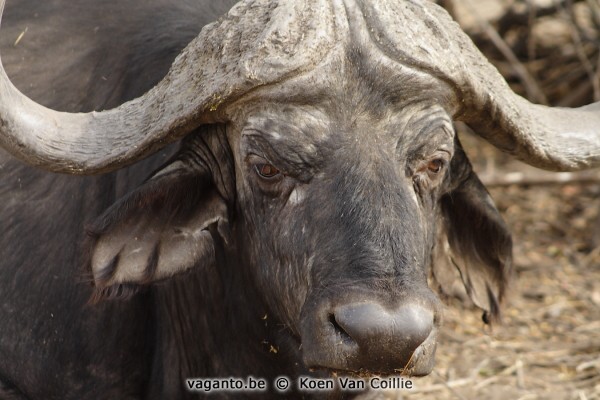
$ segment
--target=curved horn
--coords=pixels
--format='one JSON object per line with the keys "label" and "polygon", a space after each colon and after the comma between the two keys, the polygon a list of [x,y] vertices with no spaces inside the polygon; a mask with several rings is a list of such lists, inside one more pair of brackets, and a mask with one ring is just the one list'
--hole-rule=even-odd
{"label": "curved horn", "polygon": [[423,70],[448,83],[455,90],[459,104],[454,117],[467,123],[492,144],[531,165],[546,169],[567,171],[600,166],[600,102],[574,109],[549,107],[533,104],[513,92],[499,73],[480,52],[469,38],[451,18],[445,10],[430,1],[424,0],[389,1],[373,2],[366,0],[356,0],[360,7],[366,24],[370,42],[388,61],[393,62],[400,68],[404,65]]}
{"label": "curved horn", "polygon": [[[201,124],[217,120],[219,106],[259,86],[269,84],[300,73],[319,62],[336,43],[334,2],[316,1],[308,5],[293,1],[282,1],[274,8],[272,2],[264,0],[252,1],[247,0],[238,4],[222,19],[205,27],[196,39],[192,41],[176,59],[166,77],[143,96],[108,111],[75,114],[53,111],[34,102],[21,93],[10,81],[0,63],[0,146],[27,163],[53,171],[74,174],[88,174],[111,171],[134,162],[183,136]],[[0,17],[6,1],[0,0]]]}

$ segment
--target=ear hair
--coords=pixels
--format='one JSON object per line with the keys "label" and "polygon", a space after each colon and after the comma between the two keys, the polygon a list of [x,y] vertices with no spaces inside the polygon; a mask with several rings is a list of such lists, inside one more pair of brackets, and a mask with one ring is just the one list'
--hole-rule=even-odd
{"label": "ear hair", "polygon": [[157,173],[145,183],[115,204],[88,229],[92,247],[90,265],[96,289],[91,301],[109,298],[123,298],[134,294],[139,286],[162,280],[196,266],[215,262],[213,235],[208,229],[215,224],[214,234],[227,235],[228,214],[226,202],[220,195],[206,172],[189,168],[176,160]]}
{"label": "ear hair", "polygon": [[441,213],[442,221],[439,231],[439,236],[435,251],[432,273],[444,292],[449,292],[457,275],[461,278],[468,295],[478,307],[484,310],[484,321],[489,322],[500,319],[500,304],[504,298],[512,270],[512,238],[502,218],[485,188],[471,168],[470,163],[460,148],[456,150],[458,158],[452,163],[460,163],[460,173],[456,174],[451,190],[441,198]]}

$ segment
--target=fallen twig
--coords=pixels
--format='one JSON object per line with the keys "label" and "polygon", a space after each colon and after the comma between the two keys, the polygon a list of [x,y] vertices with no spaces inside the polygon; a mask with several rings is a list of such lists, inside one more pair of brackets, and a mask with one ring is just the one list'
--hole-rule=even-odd
{"label": "fallen twig", "polygon": [[563,172],[555,173],[540,170],[535,172],[510,172],[502,174],[498,173],[493,175],[481,174],[479,176],[483,183],[489,187],[497,187],[515,185],[551,185],[575,183],[591,183],[600,182],[600,171],[596,170],[575,172]]}
{"label": "fallen twig", "polygon": [[447,390],[449,388],[455,388],[459,387],[466,386],[473,383],[473,380],[470,378],[463,379],[458,379],[442,383],[443,384],[435,384],[416,388],[412,390],[411,389],[411,393],[429,393],[443,390]]}

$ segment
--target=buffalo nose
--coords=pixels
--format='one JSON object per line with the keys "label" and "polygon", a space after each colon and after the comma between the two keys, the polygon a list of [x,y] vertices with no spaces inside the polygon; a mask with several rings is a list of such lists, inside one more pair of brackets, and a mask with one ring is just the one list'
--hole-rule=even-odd
{"label": "buffalo nose", "polygon": [[416,349],[427,340],[434,328],[434,311],[415,304],[408,304],[392,310],[387,309],[376,303],[362,303],[342,305],[336,307],[330,317],[330,321],[341,338],[348,344],[355,348],[355,360],[360,368],[377,371],[401,371],[410,363]]}

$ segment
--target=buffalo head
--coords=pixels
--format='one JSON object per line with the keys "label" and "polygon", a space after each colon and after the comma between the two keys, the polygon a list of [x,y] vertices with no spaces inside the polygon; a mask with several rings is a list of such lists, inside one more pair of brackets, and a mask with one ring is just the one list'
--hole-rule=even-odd
{"label": "buffalo head", "polygon": [[207,26],[176,60],[167,76],[147,94],[112,110],[83,114],[68,114],[51,111],[31,101],[16,90],[2,71],[0,78],[0,144],[23,161],[54,171],[87,175],[113,170],[136,161],[172,141],[183,138],[179,153],[147,182],[109,209],[93,226],[94,248],[91,265],[99,297],[114,295],[128,286],[150,283],[192,268],[235,268],[262,297],[262,301],[298,344],[304,366],[333,370],[425,374],[433,367],[437,328],[441,321],[439,301],[426,284],[429,269],[442,285],[452,273],[461,277],[470,296],[491,318],[496,317],[510,269],[511,237],[481,182],[473,172],[453,129],[454,120],[464,121],[497,147],[533,165],[559,171],[594,166],[600,161],[600,104],[574,109],[554,109],[531,104],[514,93],[443,9],[426,0],[368,2],[359,0],[269,1],[242,1],[220,20]]}

